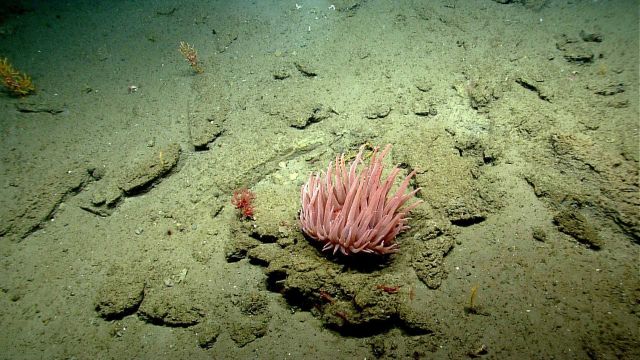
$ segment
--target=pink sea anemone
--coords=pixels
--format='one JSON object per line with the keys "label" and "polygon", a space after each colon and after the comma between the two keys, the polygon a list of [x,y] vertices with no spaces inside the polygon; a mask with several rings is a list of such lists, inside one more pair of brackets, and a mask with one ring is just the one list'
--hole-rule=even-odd
{"label": "pink sea anemone", "polygon": [[332,250],[334,254],[339,250],[342,254],[347,255],[362,252],[366,253],[387,254],[397,251],[398,246],[394,241],[398,234],[408,228],[408,213],[423,201],[417,200],[409,205],[404,206],[420,189],[407,192],[410,180],[415,174],[415,170],[406,176],[393,195],[388,195],[400,170],[398,166],[394,167],[382,183],[381,178],[384,166],[382,161],[392,148],[389,143],[380,154],[377,147],[373,151],[369,165],[363,167],[358,174],[356,169],[362,162],[364,146],[360,147],[359,153],[351,163],[345,164],[344,153],[336,157],[335,163],[330,163],[326,172],[312,174],[301,190],[302,208],[300,215],[300,221],[303,232],[308,236],[324,244],[322,251]]}

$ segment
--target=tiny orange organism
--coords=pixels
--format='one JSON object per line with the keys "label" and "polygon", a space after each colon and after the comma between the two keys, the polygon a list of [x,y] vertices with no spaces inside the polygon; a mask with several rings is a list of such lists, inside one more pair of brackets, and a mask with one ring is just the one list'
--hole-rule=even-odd
{"label": "tiny orange organism", "polygon": [[384,284],[375,285],[378,290],[381,290],[389,294],[394,294],[399,292],[401,285],[396,286],[392,286]]}

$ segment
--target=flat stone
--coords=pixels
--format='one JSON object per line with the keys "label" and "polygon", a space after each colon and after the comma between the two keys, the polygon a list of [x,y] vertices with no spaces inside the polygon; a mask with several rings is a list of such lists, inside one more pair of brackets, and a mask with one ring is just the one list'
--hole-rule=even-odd
{"label": "flat stone", "polygon": [[98,291],[95,304],[95,308],[99,316],[108,319],[119,319],[134,313],[138,308],[144,297],[144,280],[139,278],[133,274],[131,270],[115,264],[108,272],[106,281]]}
{"label": "flat stone", "polygon": [[573,237],[578,241],[588,246],[593,249],[599,249],[603,246],[603,242],[593,227],[583,215],[577,211],[572,209],[565,209],[556,214],[553,219],[558,228],[558,230]]}
{"label": "flat stone", "polygon": [[152,183],[157,181],[171,170],[178,162],[181,151],[180,146],[176,143],[172,143],[138,164],[125,174],[123,179],[119,182],[119,186],[125,194],[132,195],[146,190]]}

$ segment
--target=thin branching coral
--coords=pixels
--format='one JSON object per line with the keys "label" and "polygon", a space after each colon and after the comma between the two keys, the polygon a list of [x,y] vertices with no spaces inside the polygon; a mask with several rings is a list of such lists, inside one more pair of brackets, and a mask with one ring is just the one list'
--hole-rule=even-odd
{"label": "thin branching coral", "polygon": [[199,74],[204,72],[204,70],[200,64],[196,50],[193,46],[188,43],[180,41],[179,50],[195,72]]}
{"label": "thin branching coral", "polygon": [[0,58],[0,76],[5,87],[12,95],[19,96],[25,96],[35,92],[35,87],[30,76],[25,73],[22,73],[14,68],[7,58]]}

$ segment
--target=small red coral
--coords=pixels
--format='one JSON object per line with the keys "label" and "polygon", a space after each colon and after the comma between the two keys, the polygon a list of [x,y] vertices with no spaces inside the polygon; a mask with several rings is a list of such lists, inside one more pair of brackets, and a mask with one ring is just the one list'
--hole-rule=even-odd
{"label": "small red coral", "polygon": [[255,198],[255,194],[246,188],[242,188],[234,191],[233,196],[231,203],[239,210],[241,218],[246,219],[253,219],[254,214],[254,210],[252,202]]}

